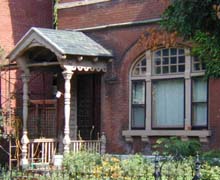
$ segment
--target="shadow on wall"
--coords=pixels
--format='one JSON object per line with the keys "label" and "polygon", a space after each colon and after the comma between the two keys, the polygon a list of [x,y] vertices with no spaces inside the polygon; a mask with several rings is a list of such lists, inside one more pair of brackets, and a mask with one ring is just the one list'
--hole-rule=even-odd
{"label": "shadow on wall", "polygon": [[53,10],[53,0],[18,0],[8,0],[8,3],[10,10],[11,17],[12,27],[14,42],[17,43],[21,38],[30,28],[34,26],[37,27],[43,27],[52,28],[53,21],[52,23],[53,16],[52,18]]}

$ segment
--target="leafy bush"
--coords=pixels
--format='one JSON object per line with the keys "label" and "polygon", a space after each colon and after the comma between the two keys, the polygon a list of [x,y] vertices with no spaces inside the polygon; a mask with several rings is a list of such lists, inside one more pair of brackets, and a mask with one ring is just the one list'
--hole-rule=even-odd
{"label": "leafy bush", "polygon": [[67,154],[65,154],[64,158],[63,165],[67,171],[70,175],[70,176],[74,176],[77,174],[86,173],[90,173],[90,169],[91,170],[96,166],[101,164],[101,156],[97,153],[89,153],[85,151],[80,152],[76,153],[71,152]]}
{"label": "leafy bush", "polygon": [[[25,177],[28,179],[32,179],[32,178],[44,180],[62,180],[66,179],[89,180],[151,180],[155,180],[154,174],[155,170],[155,161],[140,155],[131,155],[127,157],[122,159],[118,156],[106,155],[102,156],[98,154],[93,154],[85,152],[75,153],[66,154],[64,158],[63,169],[36,175],[32,174],[27,175],[25,172],[19,172],[15,171],[9,172],[4,171],[4,168],[0,173],[0,177],[3,177],[3,180],[7,180],[20,177]],[[160,156],[158,166],[161,176],[160,180],[192,180],[195,174],[195,159],[191,157],[184,158],[180,160],[176,160],[173,156]],[[200,170],[201,174],[201,180],[220,180],[220,166],[214,166],[208,163],[203,163]]]}
{"label": "leafy bush", "polygon": [[157,149],[157,150],[161,150],[164,155],[182,156],[183,157],[194,156],[199,152],[201,151],[201,143],[200,145],[199,141],[195,140],[182,141],[182,140],[176,137],[171,137],[169,138],[160,138],[156,141],[156,145],[153,147]]}

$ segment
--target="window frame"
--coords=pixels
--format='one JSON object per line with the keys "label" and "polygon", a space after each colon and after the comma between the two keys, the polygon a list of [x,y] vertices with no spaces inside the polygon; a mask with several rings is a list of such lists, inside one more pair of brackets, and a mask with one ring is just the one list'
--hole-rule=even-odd
{"label": "window frame", "polygon": [[[149,131],[156,130],[187,130],[200,129],[204,129],[208,130],[209,126],[209,116],[207,112],[207,123],[206,127],[192,127],[192,82],[193,78],[197,77],[201,77],[205,75],[205,70],[201,69],[196,71],[193,71],[194,60],[192,56],[190,56],[190,49],[185,47],[175,47],[171,47],[167,49],[173,48],[180,49],[184,49],[185,63],[185,72],[180,72],[164,74],[154,74],[154,54],[152,54],[158,50],[165,49],[167,48],[161,48],[153,51],[147,50],[144,55],[140,56],[133,64],[130,69],[129,76],[129,85],[130,89],[129,104],[129,130],[136,130],[132,126],[132,99],[131,95],[132,87],[132,81],[139,80],[145,80],[145,90],[146,88],[145,95],[145,130]],[[153,81],[161,80],[165,79],[183,79],[184,83],[184,118],[183,127],[179,128],[171,127],[172,128],[165,127],[163,128],[153,127],[153,108],[152,95]],[[147,69],[146,74],[138,76],[134,76],[132,73],[135,65],[145,57],[146,61]],[[207,110],[208,112],[208,105],[209,100],[207,95]],[[207,89],[207,93],[209,93],[209,89]],[[207,84],[208,86],[208,81]]]}
{"label": "window frame", "polygon": [[[146,83],[144,79],[143,80],[139,79],[140,80],[132,80],[131,83],[131,129],[134,130],[136,129],[137,130],[145,129],[146,127]],[[132,103],[133,99],[133,82],[144,82],[144,90],[145,88],[144,97],[144,104],[134,104]],[[145,119],[144,124],[144,126],[142,127],[133,127],[133,121],[134,123],[133,116],[133,107],[143,107],[144,109],[144,121]]]}
{"label": "window frame", "polygon": [[[196,77],[192,77],[191,86],[191,111],[192,112],[191,115],[191,126],[193,130],[195,130],[208,129],[209,117],[208,119],[209,115],[209,109],[208,111],[209,103],[209,80],[207,79],[206,95],[207,97],[206,102],[193,102],[193,80],[197,78],[198,79],[202,77],[200,76],[194,76]],[[201,125],[197,126],[193,125],[193,104],[197,104],[198,103],[206,103],[207,107],[206,111],[207,115],[206,120],[206,125],[204,126]]]}
{"label": "window frame", "polygon": [[[151,101],[151,118],[152,116],[151,121],[151,129],[154,130],[183,130],[185,127],[185,105],[186,107],[185,100],[185,79],[183,78],[171,78],[175,80],[178,79],[183,80],[183,89],[184,87],[183,92],[184,92],[183,103],[183,112],[184,116],[183,123],[183,127],[154,127],[153,122],[154,120],[153,117],[154,119],[153,114],[154,114],[153,111],[153,101]],[[153,82],[156,81],[171,80],[169,79],[155,79],[153,80],[152,80],[151,95],[153,91]],[[152,96],[153,98],[153,95]]]}

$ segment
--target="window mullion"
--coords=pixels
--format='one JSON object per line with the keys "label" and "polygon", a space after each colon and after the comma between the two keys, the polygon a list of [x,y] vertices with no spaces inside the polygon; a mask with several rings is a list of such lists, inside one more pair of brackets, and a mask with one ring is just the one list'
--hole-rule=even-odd
{"label": "window mullion", "polygon": [[146,59],[148,59],[147,63],[147,67],[146,82],[146,120],[145,125],[146,123],[145,129],[150,131],[151,129],[151,80],[152,68],[153,70],[152,66],[152,62],[151,51],[149,50],[147,51],[146,52]]}
{"label": "window mullion", "polygon": [[187,130],[191,129],[191,88],[192,90],[191,85],[191,62],[190,51],[189,49],[185,49],[186,54],[185,59],[186,57],[185,64],[185,76],[184,74],[185,82],[185,130]]}

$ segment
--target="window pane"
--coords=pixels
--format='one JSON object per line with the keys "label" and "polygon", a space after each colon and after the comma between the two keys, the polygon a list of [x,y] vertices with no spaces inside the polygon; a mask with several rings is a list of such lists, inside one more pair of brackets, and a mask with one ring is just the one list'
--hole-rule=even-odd
{"label": "window pane", "polygon": [[163,74],[167,74],[169,72],[169,68],[170,67],[166,66],[161,67],[163,68]]}
{"label": "window pane", "polygon": [[179,63],[185,63],[185,56],[179,56]]}
{"label": "window pane", "polygon": [[202,78],[196,78],[194,79],[193,80],[193,102],[206,102],[207,100],[207,81]]}
{"label": "window pane", "polygon": [[179,49],[179,55],[184,55],[185,54],[184,49]]}
{"label": "window pane", "polygon": [[192,105],[193,103],[192,110],[192,126],[207,126],[207,82],[205,79],[201,78],[196,78],[192,80]]}
{"label": "window pane", "polygon": [[193,118],[192,123],[193,126],[207,126],[207,103],[197,103],[193,105],[192,114],[193,117],[191,118]]}
{"label": "window pane", "polygon": [[169,49],[163,49],[163,56],[168,56],[169,54]]}
{"label": "window pane", "polygon": [[169,64],[169,58],[163,58],[163,64]]}
{"label": "window pane", "polygon": [[153,99],[152,103],[153,105],[153,127],[166,127],[170,128],[175,127],[183,127],[184,125],[184,80],[180,79],[182,80],[165,80],[157,81],[153,82],[153,93],[152,91]]}
{"label": "window pane", "polygon": [[177,53],[177,49],[175,48],[171,48],[170,52],[171,50],[171,55],[176,55]]}
{"label": "window pane", "polygon": [[[153,67],[154,71],[152,72],[155,74],[168,74],[183,73],[185,70],[185,54],[184,49],[170,48],[171,49],[167,48],[168,49],[164,49],[156,51],[153,54]],[[161,70],[157,69],[158,66],[161,66]],[[158,56],[159,51],[161,56]],[[174,65],[176,65],[176,68],[174,68]]]}
{"label": "window pane", "polygon": [[177,58],[175,57],[171,57],[171,64],[176,64],[177,62]]}
{"label": "window pane", "polygon": [[132,107],[132,128],[144,128],[145,126],[145,112],[144,107]]}
{"label": "window pane", "polygon": [[161,67],[160,66],[158,67],[154,67],[156,68],[155,73],[156,74],[161,74]]}
{"label": "window pane", "polygon": [[161,59],[159,58],[155,58],[154,63],[155,61],[155,65],[160,65],[161,63]]}
{"label": "window pane", "polygon": [[134,76],[138,76],[146,74],[147,67],[146,63],[146,59],[144,59],[146,58],[142,59],[136,63],[132,71],[132,75]]}
{"label": "window pane", "polygon": [[145,82],[143,81],[133,81],[132,86],[132,104],[144,104],[145,102]]}
{"label": "window pane", "polygon": [[159,50],[155,52],[154,56],[156,57],[160,57],[161,55],[161,50]]}
{"label": "window pane", "polygon": [[177,72],[177,66],[171,66],[171,71],[172,73]]}
{"label": "window pane", "polygon": [[180,65],[178,66],[179,72],[184,72],[185,70],[185,65]]}

